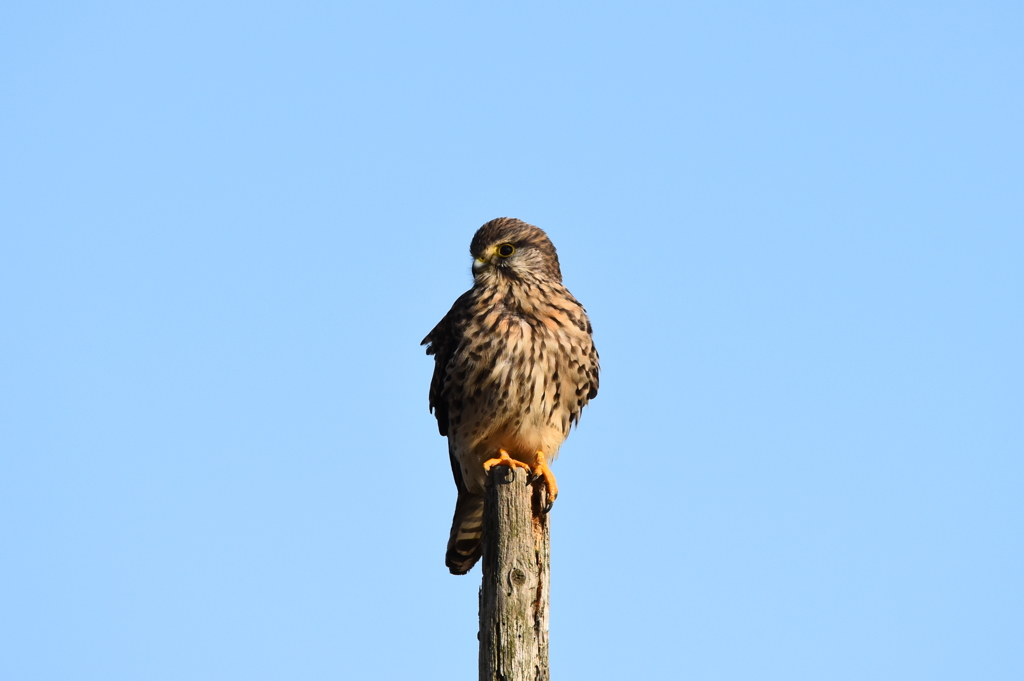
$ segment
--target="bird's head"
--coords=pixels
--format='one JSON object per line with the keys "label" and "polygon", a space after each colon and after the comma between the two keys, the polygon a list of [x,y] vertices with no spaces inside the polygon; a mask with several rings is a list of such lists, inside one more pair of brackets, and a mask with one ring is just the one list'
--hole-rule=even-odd
{"label": "bird's head", "polygon": [[473,259],[473,271],[475,280],[479,282],[538,280],[561,282],[561,274],[556,249],[542,229],[514,218],[497,218],[483,225],[475,234],[470,249]]}

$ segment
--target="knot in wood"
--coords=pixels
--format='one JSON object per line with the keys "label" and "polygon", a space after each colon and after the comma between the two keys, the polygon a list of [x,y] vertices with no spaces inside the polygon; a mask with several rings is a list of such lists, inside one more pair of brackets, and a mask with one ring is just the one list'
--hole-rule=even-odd
{"label": "knot in wood", "polygon": [[527,580],[527,575],[525,571],[517,567],[510,569],[509,576],[510,584],[514,587],[519,587],[524,585]]}

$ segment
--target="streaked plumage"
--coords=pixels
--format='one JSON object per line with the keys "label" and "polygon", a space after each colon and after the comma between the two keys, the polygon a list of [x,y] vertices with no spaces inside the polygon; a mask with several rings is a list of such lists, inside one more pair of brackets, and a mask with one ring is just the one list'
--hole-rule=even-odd
{"label": "streaked plumage", "polygon": [[465,574],[479,558],[485,481],[484,462],[497,458],[502,450],[533,468],[554,459],[585,404],[597,395],[599,366],[590,323],[583,307],[562,284],[556,249],[542,230],[517,219],[499,218],[482,225],[472,240],[474,283],[423,341],[436,363],[430,390],[430,408],[436,416],[440,434],[448,437],[450,460],[459,493],[445,562],[453,574]]}

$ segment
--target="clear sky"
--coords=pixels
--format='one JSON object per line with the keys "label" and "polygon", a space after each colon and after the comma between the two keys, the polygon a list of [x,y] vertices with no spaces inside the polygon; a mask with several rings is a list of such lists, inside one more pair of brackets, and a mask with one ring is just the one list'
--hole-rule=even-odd
{"label": "clear sky", "polygon": [[432,363],[418,343],[471,281],[468,245],[476,227],[496,216],[514,216],[545,228],[558,248],[567,285],[589,309],[603,366],[601,389],[554,465],[562,493],[553,511],[551,662],[554,679],[1020,680],[1024,674],[1024,7],[1018,2],[510,3],[7,3],[0,29],[0,673],[11,680],[475,679],[478,571],[458,579],[442,563],[455,495],[445,445],[426,406]]}

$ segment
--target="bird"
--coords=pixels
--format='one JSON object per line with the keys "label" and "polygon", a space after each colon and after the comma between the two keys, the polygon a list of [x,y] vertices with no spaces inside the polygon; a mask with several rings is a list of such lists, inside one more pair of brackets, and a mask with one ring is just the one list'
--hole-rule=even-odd
{"label": "bird", "polygon": [[527,468],[538,490],[547,490],[542,512],[548,512],[559,491],[550,466],[586,404],[598,394],[600,366],[591,324],[584,308],[563,284],[556,248],[542,229],[518,219],[505,217],[489,221],[477,230],[470,244],[474,282],[422,341],[435,363],[429,391],[429,406],[437,421],[439,433],[447,437],[450,462],[458,494],[444,562],[453,575],[466,574],[481,557],[485,485],[488,472],[496,465]]}

